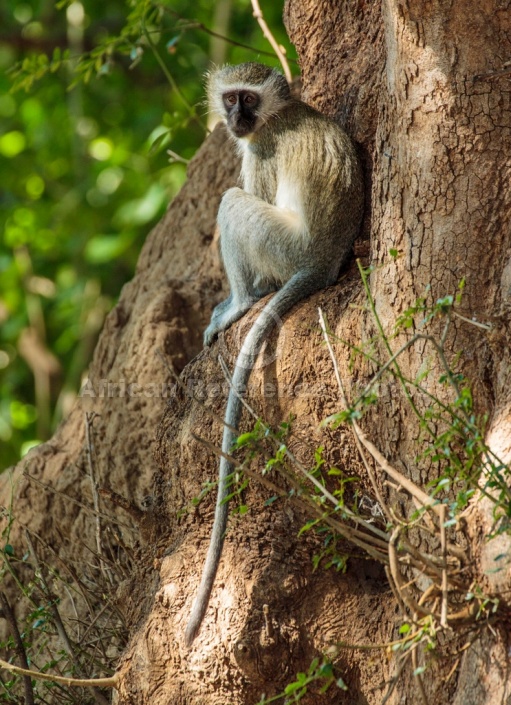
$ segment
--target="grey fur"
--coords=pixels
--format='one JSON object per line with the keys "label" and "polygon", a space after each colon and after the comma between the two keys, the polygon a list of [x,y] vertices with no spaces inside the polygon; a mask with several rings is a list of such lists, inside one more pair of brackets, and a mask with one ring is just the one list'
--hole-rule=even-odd
{"label": "grey fur", "polygon": [[[245,137],[236,140],[243,156],[241,177],[244,189],[231,188],[223,196],[218,214],[222,255],[230,287],[230,297],[216,307],[204,336],[205,345],[210,345],[217,334],[239,319],[262,295],[278,290],[253,324],[236,362],[232,383],[237,391],[245,388],[261,347],[275,324],[295,303],[316,291],[335,282],[340,268],[348,256],[360,226],[363,207],[363,189],[361,172],[355,149],[350,139],[338,125],[302,102],[291,97],[284,77],[274,70],[259,64],[250,63],[221,69],[209,74],[208,97],[211,111],[221,114],[232,132],[237,105],[232,114],[224,108],[223,96],[242,91],[256,92],[260,100],[253,112],[246,108],[247,119],[253,124],[253,131]],[[215,518],[201,582],[185,634],[185,642],[189,647],[199,631],[208,603],[221,555],[228,518],[228,479],[234,468],[225,458],[221,457]],[[221,451],[228,454],[237,436],[227,427],[238,428],[242,405],[237,395],[231,389],[228,400]]]}

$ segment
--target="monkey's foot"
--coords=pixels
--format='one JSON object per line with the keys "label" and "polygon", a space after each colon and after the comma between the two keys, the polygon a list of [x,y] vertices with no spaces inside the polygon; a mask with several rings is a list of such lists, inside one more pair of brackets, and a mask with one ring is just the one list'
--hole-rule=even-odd
{"label": "monkey's foot", "polygon": [[228,328],[242,317],[252,306],[258,299],[251,297],[235,304],[230,299],[228,307],[223,301],[214,311],[211,322],[204,332],[203,342],[205,346],[210,346],[214,341],[218,334]]}
{"label": "monkey's foot", "polygon": [[203,342],[205,347],[209,347],[214,341],[218,335],[220,329],[213,322],[205,329],[203,337]]}

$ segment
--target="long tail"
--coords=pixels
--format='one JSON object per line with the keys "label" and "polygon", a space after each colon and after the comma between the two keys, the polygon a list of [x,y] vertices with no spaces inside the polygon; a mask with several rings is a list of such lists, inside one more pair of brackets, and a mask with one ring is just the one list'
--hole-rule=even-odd
{"label": "long tail", "polygon": [[[292,277],[273,297],[257,318],[247,336],[237,359],[232,379],[232,388],[229,392],[222,443],[222,453],[229,454],[236,437],[231,428],[238,429],[243,404],[233,390],[243,393],[262,345],[277,322],[295,303],[311,294],[322,286],[318,281],[318,277],[300,272]],[[198,592],[194,602],[185,634],[185,645],[190,647],[198,633],[208,605],[210,596],[221,557],[228,517],[228,504],[225,500],[229,493],[228,478],[235,468],[222,456],[220,462],[217,499],[213,526],[207,555]]]}

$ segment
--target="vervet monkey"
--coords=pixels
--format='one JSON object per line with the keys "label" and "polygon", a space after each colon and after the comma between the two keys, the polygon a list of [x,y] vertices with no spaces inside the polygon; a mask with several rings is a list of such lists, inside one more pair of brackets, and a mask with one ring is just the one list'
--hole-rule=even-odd
{"label": "vervet monkey", "polygon": [[[231,429],[238,429],[242,405],[233,388],[243,393],[261,347],[276,323],[297,302],[322,288],[335,283],[341,266],[348,256],[360,226],[363,207],[363,188],[361,171],[355,148],[347,134],[334,122],[291,95],[287,81],[279,72],[259,63],[246,63],[211,71],[207,83],[209,109],[224,120],[242,155],[241,188],[230,188],[223,196],[218,213],[221,253],[230,286],[230,296],[214,309],[210,323],[204,334],[204,344],[209,346],[218,334],[239,319],[257,300],[271,292],[277,291],[254,322],[236,362],[226,409],[222,453],[229,454],[237,435]],[[186,645],[190,646],[198,632],[207,607],[221,555],[228,516],[229,476],[235,469],[223,456],[220,463],[216,509],[209,547],[200,585],[185,634]]]}

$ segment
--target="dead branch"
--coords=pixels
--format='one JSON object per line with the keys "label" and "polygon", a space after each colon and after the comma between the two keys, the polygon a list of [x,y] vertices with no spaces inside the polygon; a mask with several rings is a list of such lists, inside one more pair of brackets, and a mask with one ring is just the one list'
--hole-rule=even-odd
{"label": "dead branch", "polygon": [[58,683],[68,686],[81,687],[87,687],[110,688],[118,689],[119,676],[117,672],[111,677],[92,679],[77,679],[43,673],[25,668],[20,668],[0,659],[0,667],[5,669],[9,672],[43,681]]}
{"label": "dead branch", "polygon": [[253,9],[253,14],[261,28],[264,35],[268,40],[275,52],[281,64],[288,83],[292,83],[292,75],[289,66],[289,64],[285,56],[282,48],[275,39],[270,31],[262,13],[258,0],[251,0]]}

